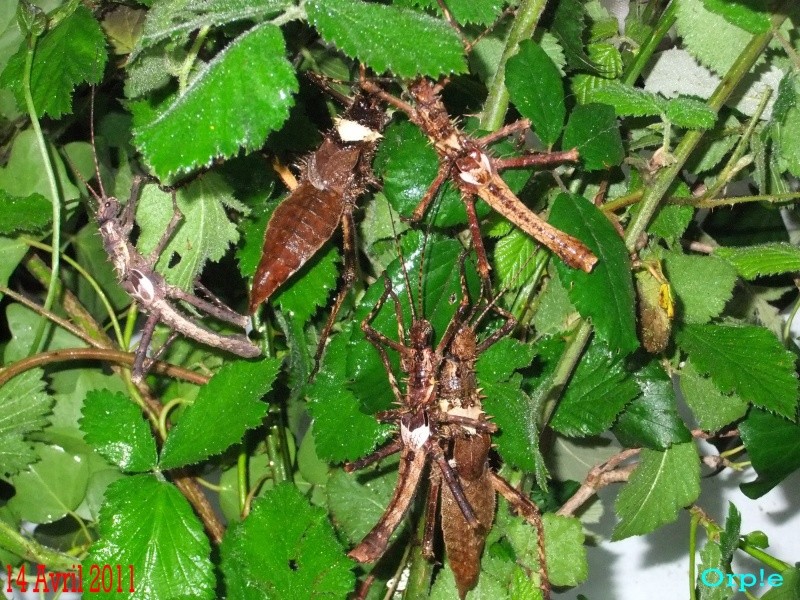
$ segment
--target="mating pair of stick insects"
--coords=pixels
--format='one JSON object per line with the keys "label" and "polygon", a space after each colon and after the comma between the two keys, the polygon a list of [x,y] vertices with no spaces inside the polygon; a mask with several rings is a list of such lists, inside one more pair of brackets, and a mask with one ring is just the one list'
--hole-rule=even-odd
{"label": "mating pair of stick insects", "polygon": [[[461,598],[477,584],[484,543],[494,519],[496,493],[503,495],[513,508],[537,528],[541,584],[544,597],[550,595],[544,554],[542,521],[537,507],[490,467],[488,459],[492,435],[498,428],[483,413],[475,372],[475,363],[479,355],[513,329],[516,323],[512,316],[491,302],[482,307],[478,304],[471,308],[463,274],[462,258],[462,300],[438,344],[432,345],[433,328],[410,298],[412,321],[406,333],[400,301],[387,278],[381,297],[361,325],[367,339],[378,351],[399,408],[378,413],[378,420],[399,425],[399,436],[373,453],[344,467],[350,473],[400,451],[398,480],[389,504],[376,525],[348,555],[363,563],[377,561],[385,552],[390,538],[411,505],[428,466],[431,470],[426,506],[425,531],[421,549],[428,559],[434,558],[434,533],[438,512],[448,560]],[[398,340],[391,339],[373,327],[375,317],[391,298],[398,324]],[[478,341],[476,327],[490,309],[505,320],[501,327],[483,341]],[[388,349],[397,352],[406,381],[406,392],[401,392],[389,360]],[[408,291],[408,278],[404,271]]]}
{"label": "mating pair of stick insects", "polygon": [[348,107],[334,129],[327,133],[321,146],[308,157],[299,185],[275,211],[266,229],[262,256],[256,272],[250,302],[251,313],[308,261],[333,234],[340,222],[343,230],[345,265],[343,283],[321,337],[317,356],[318,360],[332,324],[355,277],[355,250],[353,213],[355,202],[374,180],[370,165],[381,133],[387,119],[379,103],[386,103],[407,113],[409,117],[430,139],[439,156],[441,168],[412,215],[411,221],[420,220],[446,180],[451,179],[461,192],[466,208],[471,236],[478,258],[478,267],[486,290],[490,290],[489,267],[481,236],[473,199],[478,196],[517,226],[558,255],[569,266],[590,271],[598,259],[581,241],[551,226],[525,206],[508,187],[498,174],[501,169],[536,166],[549,167],[578,159],[576,150],[525,155],[506,159],[493,158],[486,150],[487,145],[530,126],[526,120],[519,121],[483,138],[472,138],[453,124],[440,97],[442,86],[424,78],[413,81],[408,90],[414,106],[389,94],[376,84],[361,77],[360,92],[351,100],[345,100]]}
{"label": "mating pair of stick insects", "polygon": [[[107,195],[100,177],[99,166],[95,155],[95,172],[98,183],[98,191],[86,184],[97,205],[95,215],[104,248],[113,266],[120,285],[135,301],[147,317],[135,355],[132,371],[132,381],[140,383],[153,361],[161,355],[171,341],[180,334],[211,347],[221,349],[245,358],[254,358],[262,353],[244,334],[222,334],[208,329],[179,307],[178,302],[183,302],[218,320],[245,329],[249,319],[234,311],[214,296],[197,280],[194,287],[208,299],[202,298],[169,284],[155,268],[156,263],[179,225],[182,217],[177,205],[175,191],[172,192],[173,215],[158,243],[148,255],[141,254],[131,240],[137,201],[145,180],[142,176],[134,177],[129,200],[123,208],[117,198]],[[147,356],[155,328],[159,321],[171,329],[170,337],[152,357]]]}

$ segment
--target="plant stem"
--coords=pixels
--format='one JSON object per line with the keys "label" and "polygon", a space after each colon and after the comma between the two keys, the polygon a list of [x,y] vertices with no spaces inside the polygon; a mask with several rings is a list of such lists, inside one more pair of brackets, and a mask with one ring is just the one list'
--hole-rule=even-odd
{"label": "plant stem", "polygon": [[700,519],[700,515],[692,512],[690,522],[689,553],[689,585],[690,587],[689,600],[696,600],[696,588],[695,584],[696,578],[696,550],[698,526]]}
{"label": "plant stem", "polygon": [[0,519],[0,547],[20,557],[33,563],[45,565],[51,571],[63,571],[76,570],[76,561],[74,557],[55,551],[40,544],[34,540],[24,536],[6,522]]}
{"label": "plant stem", "polygon": [[487,131],[494,131],[502,126],[509,103],[509,95],[505,83],[505,66],[510,57],[517,53],[520,42],[531,37],[546,4],[546,0],[522,0],[518,9],[507,38],[505,47],[495,72],[488,84],[488,95],[480,119],[480,128]]}
{"label": "plant stem", "polygon": [[555,411],[559,399],[580,359],[582,353],[592,334],[592,327],[588,321],[583,320],[575,333],[573,338],[561,357],[547,385],[547,389],[542,398],[543,402],[542,423],[546,426]]}
{"label": "plant stem", "polygon": [[411,544],[411,563],[409,569],[409,575],[408,582],[404,596],[404,600],[421,600],[429,597],[429,590],[433,573],[433,565],[423,556],[422,549],[422,545],[417,541],[423,538],[426,524],[424,518],[420,518],[415,535],[409,543]]}
{"label": "plant stem", "polygon": [[[98,360],[132,366],[135,358],[134,354],[117,350],[109,349],[83,348],[72,348],[40,353],[13,363],[0,369],[0,388],[12,378],[26,371],[36,367],[64,362],[91,360]],[[211,378],[181,367],[160,361],[156,361],[152,367],[151,372],[157,373],[184,380],[197,385],[205,385]]]}
{"label": "plant stem", "polygon": [[776,571],[781,572],[789,569],[793,566],[765,552],[760,548],[751,545],[744,540],[739,543],[739,548],[746,553]]}
{"label": "plant stem", "polygon": [[[95,292],[106,310],[117,338],[117,343],[122,347],[123,339],[118,320],[107,296],[98,283],[81,265],[65,254],[63,259],[71,266],[86,280]],[[55,252],[54,247],[23,237],[22,241],[32,247],[41,249],[50,252]],[[52,271],[48,276],[47,281],[51,279]]]}
{"label": "plant stem", "polygon": [[247,505],[248,489],[247,467],[248,455],[243,445],[237,457],[237,492],[239,504],[239,511],[243,518],[246,516],[245,511]]}
{"label": "plant stem", "polygon": [[[675,162],[658,172],[652,184],[644,191],[640,209],[626,230],[625,241],[629,251],[633,251],[637,241],[654,215],[661,201],[704,134],[704,130],[690,130],[685,134],[673,153]],[[736,87],[747,74],[772,38],[772,30],[764,33],[754,36],[733,64],[707,102],[707,106],[717,113]],[[776,30],[787,17],[777,11],[773,21],[773,26]]]}
{"label": "plant stem", "polygon": [[179,94],[183,94],[188,84],[189,74],[200,50],[210,30],[210,25],[204,25],[199,30],[183,62],[178,76]]}
{"label": "plant stem", "polygon": [[[51,265],[52,274],[44,304],[44,310],[51,311],[55,298],[60,265],[60,233],[61,211],[61,199],[48,149],[39,122],[31,91],[31,73],[37,38],[31,34],[28,38],[28,51],[26,55],[22,86],[27,110],[39,149],[50,189],[50,196],[52,204],[52,219],[53,223],[52,242],[53,251]],[[29,354],[33,355],[41,349],[46,322],[42,320],[37,329]]]}
{"label": "plant stem", "polygon": [[[675,163],[661,170],[657,175],[652,185],[644,190],[640,209],[627,228],[624,241],[629,251],[633,252],[637,241],[654,215],[662,199],[677,177],[682,167],[704,134],[704,130],[692,130],[685,134],[675,151]],[[582,353],[591,336],[592,328],[587,322],[583,320],[572,342],[563,354],[543,395],[545,402],[542,422],[547,423],[557,407],[558,400]],[[717,113],[736,87],[750,70],[771,39],[771,31],[754,37],[738,57],[706,104]],[[777,29],[786,18],[779,6],[773,21],[773,29]]]}
{"label": "plant stem", "polygon": [[636,81],[655,50],[669,30],[674,25],[676,18],[677,6],[677,2],[673,0],[666,8],[662,14],[658,22],[647,39],[641,46],[633,61],[628,66],[622,76],[621,81],[627,85],[633,85]]}

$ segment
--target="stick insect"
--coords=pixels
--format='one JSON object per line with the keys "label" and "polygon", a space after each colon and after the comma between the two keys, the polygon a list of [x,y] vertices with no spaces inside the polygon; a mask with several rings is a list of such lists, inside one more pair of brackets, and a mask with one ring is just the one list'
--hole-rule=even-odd
{"label": "stick insect", "polygon": [[557,255],[569,266],[590,272],[598,258],[579,240],[553,227],[528,209],[509,188],[499,175],[499,171],[508,168],[554,165],[577,160],[578,155],[576,150],[543,154],[534,154],[506,159],[494,158],[487,153],[486,146],[517,131],[528,128],[530,123],[523,119],[483,138],[472,138],[458,128],[450,118],[440,96],[443,86],[421,77],[409,86],[408,93],[414,101],[415,107],[389,94],[373,82],[364,80],[361,87],[406,113],[411,121],[430,139],[440,159],[440,165],[437,175],[412,214],[411,221],[417,221],[422,218],[442,185],[449,179],[459,188],[465,204],[471,236],[478,258],[478,267],[486,288],[489,289],[489,264],[480,234],[478,219],[473,200],[477,195],[495,210]]}
{"label": "stick insect", "polygon": [[273,214],[266,228],[262,253],[254,278],[249,307],[251,313],[307,262],[333,234],[340,224],[342,229],[345,262],[341,285],[326,325],[321,333],[317,357],[318,361],[336,316],[356,278],[354,206],[357,198],[362,195],[373,180],[371,165],[377,142],[386,119],[374,96],[362,93],[352,99],[341,98],[348,106],[341,119],[337,119],[335,128],[327,133],[320,147],[309,156],[300,183],[278,207]]}
{"label": "stick insect", "polygon": [[[412,321],[406,336],[399,299],[386,278],[382,296],[362,323],[362,330],[381,356],[393,393],[401,408],[378,413],[379,420],[398,424],[400,433],[398,437],[372,454],[345,466],[346,471],[354,471],[397,452],[401,453],[397,486],[381,519],[349,555],[360,562],[374,562],[385,552],[390,537],[411,505],[428,461],[437,464],[432,470],[426,510],[426,526],[422,548],[426,558],[433,558],[433,541],[437,511],[441,496],[441,524],[448,556],[461,598],[477,584],[484,541],[494,519],[496,493],[502,493],[517,510],[537,525],[541,541],[541,521],[530,519],[539,512],[532,503],[491,470],[488,461],[492,433],[498,429],[483,414],[474,368],[477,356],[512,330],[516,323],[511,316],[491,302],[478,314],[478,305],[471,309],[463,268],[463,254],[460,271],[462,296],[460,304],[439,343],[432,347],[430,322],[414,313],[411,297]],[[398,342],[372,328],[374,318],[389,299],[393,301],[398,327]],[[478,343],[475,328],[489,310],[499,313],[506,322],[484,341]],[[407,382],[405,394],[401,393],[390,365],[387,348],[398,351]],[[543,573],[542,586],[547,598],[547,578]],[[403,271],[408,291],[408,275]]]}
{"label": "stick insect", "polygon": [[[97,204],[95,216],[104,248],[113,266],[120,285],[148,316],[136,351],[132,372],[132,380],[137,383],[142,380],[153,361],[157,359],[176,336],[180,334],[211,347],[221,349],[245,358],[254,358],[262,353],[244,334],[221,334],[204,327],[183,311],[173,302],[182,301],[218,320],[245,329],[249,318],[235,312],[215,297],[199,281],[195,282],[196,289],[207,296],[208,300],[196,296],[166,282],[163,276],[155,270],[155,264],[177,228],[182,217],[176,201],[176,192],[172,190],[173,215],[155,248],[146,256],[141,254],[130,239],[133,228],[137,201],[146,177],[134,176],[129,199],[123,208],[117,198],[108,195],[104,189],[94,144],[94,116],[92,107],[91,132],[95,171],[98,187],[97,191],[84,182]],[[160,321],[172,330],[171,335],[151,359],[147,355],[155,328]]]}
{"label": "stick insect", "polygon": [[[463,321],[453,337],[441,369],[438,387],[439,410],[448,415],[449,422],[444,437],[449,446],[449,454],[466,496],[481,522],[491,526],[494,518],[496,493],[501,493],[516,511],[532,524],[537,531],[541,584],[544,599],[549,598],[549,587],[545,559],[541,516],[537,507],[490,467],[488,457],[491,446],[490,433],[477,430],[469,423],[486,423],[475,371],[475,364],[479,355],[514,329],[516,321],[511,314],[496,306],[495,299],[479,314],[480,303],[476,304],[471,316]],[[480,562],[487,531],[470,527],[449,488],[434,476],[428,493],[425,538],[423,542],[423,553],[431,559],[433,555],[433,531],[438,501],[445,548],[461,600],[477,584],[480,571]],[[477,325],[489,309],[497,313],[506,321],[500,328],[480,343],[475,332]]]}

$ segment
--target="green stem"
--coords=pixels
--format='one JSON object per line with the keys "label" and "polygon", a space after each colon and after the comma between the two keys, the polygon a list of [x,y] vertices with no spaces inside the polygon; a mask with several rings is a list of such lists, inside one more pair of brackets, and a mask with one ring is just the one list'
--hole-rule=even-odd
{"label": "green stem", "polygon": [[582,321],[571,342],[561,357],[542,398],[544,405],[542,416],[542,423],[546,425],[555,411],[559,399],[580,359],[584,349],[592,334],[592,328],[588,321]]}
{"label": "green stem", "polygon": [[410,551],[411,553],[411,561],[409,569],[409,578],[404,596],[404,600],[422,600],[428,598],[431,581],[433,574],[433,564],[423,556],[422,549],[422,544],[417,542],[423,538],[426,524],[424,518],[420,518],[418,524],[415,538],[409,542],[412,546]]}
{"label": "green stem", "polygon": [[193,65],[210,29],[210,25],[205,25],[199,30],[191,47],[188,52],[186,57],[182,65],[178,76],[179,90],[179,95],[184,92],[188,84],[188,79]]}
{"label": "green stem", "polygon": [[522,0],[518,9],[507,38],[505,47],[496,70],[488,85],[488,95],[480,119],[480,128],[487,131],[495,131],[502,126],[509,103],[509,95],[505,83],[505,67],[509,58],[517,53],[520,42],[531,37],[546,4],[546,0]]}
{"label": "green stem", "polygon": [[34,540],[25,537],[4,521],[0,520],[0,547],[24,559],[36,564],[42,564],[52,571],[67,571],[76,569],[76,561],[74,557],[55,551],[40,544]]}
{"label": "green stem", "polygon": [[739,545],[740,549],[754,558],[776,571],[781,572],[788,570],[793,566],[765,552],[759,548],[751,545],[744,540],[742,540]]}
{"label": "green stem", "polygon": [[247,479],[247,468],[248,456],[245,450],[244,446],[242,446],[237,458],[237,488],[239,503],[240,514],[244,516],[247,503],[248,490]]}
{"label": "green stem", "polygon": [[[642,197],[641,208],[628,227],[625,237],[626,246],[632,252],[639,237],[651,220],[660,202],[678,175],[683,165],[704,134],[701,129],[687,132],[677,147],[675,153],[675,163],[661,170],[656,177],[651,187],[647,188]],[[560,396],[578,362],[583,351],[591,336],[592,327],[584,320],[575,335],[574,339],[562,356],[543,396],[545,402],[543,414],[543,423],[547,423],[555,410]],[[754,37],[739,56],[708,101],[708,107],[717,112],[750,69],[771,39],[769,32]],[[772,22],[776,30],[786,17],[779,12]]]}
{"label": "green stem", "polygon": [[622,82],[627,85],[633,85],[636,81],[661,41],[675,22],[677,9],[677,2],[673,0],[665,9],[655,27],[651,32],[646,41],[642,44],[633,61],[629,64],[622,77]]}
{"label": "green stem", "polygon": [[[626,231],[625,241],[629,251],[633,251],[640,236],[644,231],[655,213],[662,199],[679,174],[683,166],[705,133],[703,130],[691,130],[686,133],[676,148],[674,154],[675,162],[658,172],[652,184],[644,192],[639,211],[633,219]],[[707,106],[717,113],[736,87],[747,74],[772,38],[772,30],[754,37],[737,58],[707,102]],[[774,30],[787,18],[778,11],[773,19]]]}
{"label": "green stem", "polygon": [[[53,249],[51,266],[52,276],[50,280],[44,305],[46,312],[51,310],[56,296],[57,282],[59,278],[60,258],[60,249],[61,199],[55,175],[45,139],[40,126],[31,91],[31,73],[37,38],[29,35],[28,42],[28,48],[23,75],[23,92],[27,109],[38,147],[42,157],[42,161],[49,185],[52,204],[52,218],[53,222],[52,245]],[[46,326],[46,320],[42,319],[38,326],[29,354],[32,355],[40,351]]]}
{"label": "green stem", "polygon": [[[117,342],[121,347],[123,343],[123,338],[121,330],[113,308],[108,298],[97,281],[78,263],[65,254],[63,258],[74,269],[86,280],[98,296],[106,311],[109,317],[117,339]],[[54,247],[29,239],[23,237],[21,241],[32,247],[44,250],[50,252],[55,252]],[[52,280],[52,272],[47,276]]]}
{"label": "green stem", "polygon": [[689,600],[696,600],[696,588],[695,584],[696,578],[696,551],[698,526],[701,518],[699,514],[692,513],[690,522],[689,555],[689,583],[690,589]]}
{"label": "green stem", "polygon": [[267,452],[269,457],[272,474],[275,485],[290,479],[281,449],[280,429],[276,426],[271,427],[266,439]]}

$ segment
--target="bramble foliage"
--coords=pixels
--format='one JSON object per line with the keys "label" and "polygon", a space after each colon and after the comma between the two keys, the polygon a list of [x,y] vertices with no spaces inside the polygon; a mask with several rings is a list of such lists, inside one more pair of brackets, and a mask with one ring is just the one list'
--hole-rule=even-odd
{"label": "bramble foliage", "polygon": [[[800,171],[800,77],[797,2],[704,0],[633,3],[623,22],[596,0],[527,1],[417,0],[143,0],[127,3],[13,0],[0,3],[0,293],[4,318],[0,385],[0,556],[15,569],[40,563],[55,571],[96,564],[133,565],[136,591],[100,591],[99,596],[146,598],[343,598],[368,579],[367,598],[382,598],[407,561],[414,575],[394,596],[452,598],[458,593],[451,569],[424,563],[415,540],[423,493],[377,565],[357,565],[345,555],[378,520],[394,489],[397,469],[392,457],[356,475],[343,472],[342,463],[364,457],[397,434],[373,416],[396,403],[382,361],[360,328],[390,280],[406,328],[414,315],[430,320],[438,342],[459,306],[464,286],[472,304],[483,300],[464,204],[455,185],[446,182],[421,224],[406,222],[438,173],[439,159],[425,133],[397,109],[384,131],[373,163],[374,181],[357,208],[359,274],[314,377],[314,356],[342,261],[336,236],[255,314],[251,336],[265,356],[248,362],[181,338],[160,357],[178,368],[132,384],[129,360],[141,314],[118,282],[97,234],[96,205],[84,183],[126,202],[134,173],[147,173],[132,239],[143,254],[153,251],[173,213],[169,186],[175,187],[183,221],[156,265],[170,283],[190,291],[198,278],[234,309],[244,309],[269,216],[286,194],[286,164],[304,177],[303,157],[318,147],[340,109],[305,73],[328,77],[341,96],[353,94],[360,71],[400,98],[410,80],[422,76],[446,81],[443,99],[459,127],[477,138],[523,117],[530,122],[529,133],[490,145],[495,158],[578,148],[579,161],[547,170],[512,169],[502,176],[527,207],[588,246],[599,259],[591,274],[570,268],[479,200],[476,209],[492,269],[493,299],[519,320],[516,330],[480,355],[475,366],[485,409],[496,425],[492,463],[542,507],[548,577],[562,591],[590,579],[580,513],[594,495],[573,494],[602,460],[611,461],[591,474],[593,487],[620,483],[614,539],[651,533],[697,501],[707,466],[743,469],[741,491],[757,499],[800,468],[797,344],[783,317],[797,313],[800,258],[795,192]],[[500,502],[472,597],[541,599],[537,532]],[[690,508],[709,540],[699,551],[694,533],[688,543],[702,565],[730,572],[733,555],[754,550],[787,584],[761,597],[776,598],[800,581],[793,557],[771,558],[732,504],[727,515]],[[398,340],[396,306],[389,300],[371,322],[379,332]],[[742,446],[738,452],[701,456],[698,437]],[[490,310],[477,328],[483,340],[503,322]],[[406,383],[396,351],[388,355],[401,388]],[[731,597],[723,589],[713,593],[698,583],[699,597]],[[661,46],[674,25],[674,48]]]}

